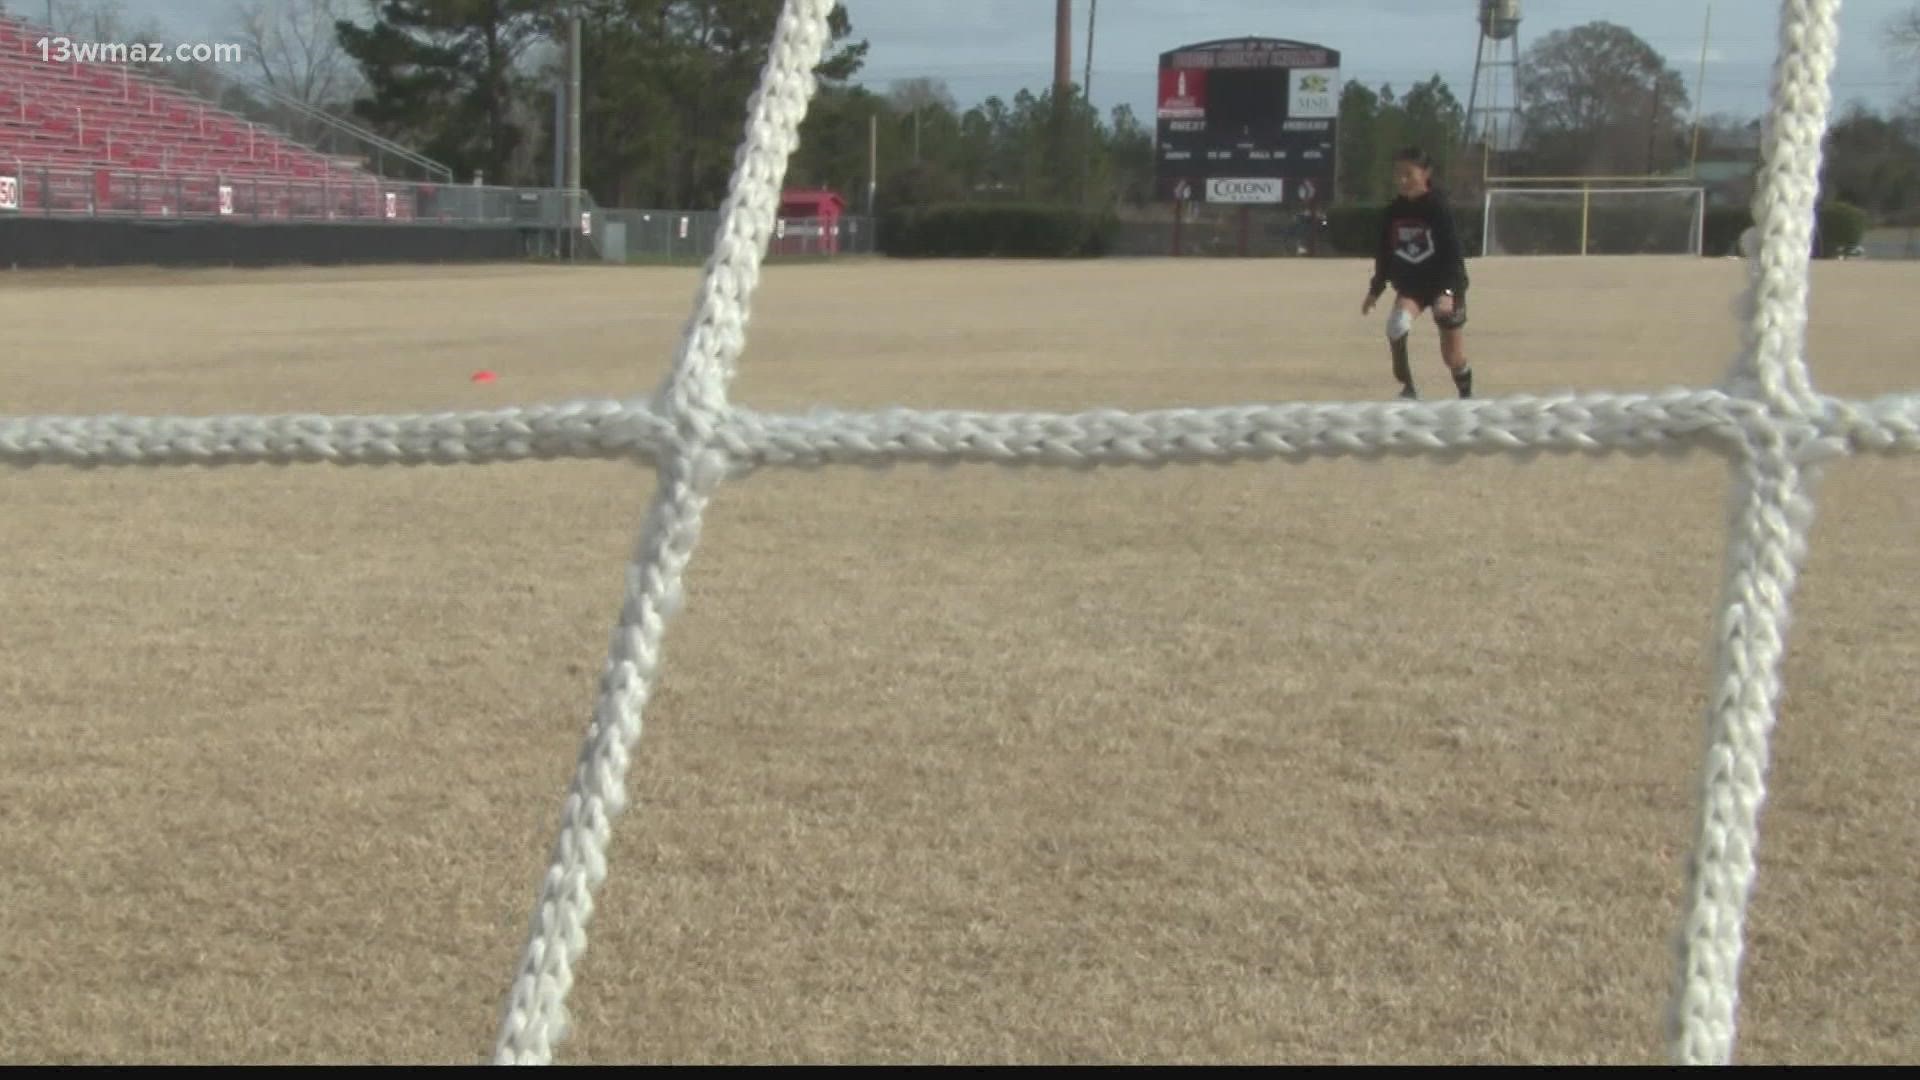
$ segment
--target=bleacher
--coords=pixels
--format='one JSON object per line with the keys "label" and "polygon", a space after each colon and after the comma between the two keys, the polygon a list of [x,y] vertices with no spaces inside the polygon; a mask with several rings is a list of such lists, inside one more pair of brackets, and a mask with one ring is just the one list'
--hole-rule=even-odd
{"label": "bleacher", "polygon": [[326,156],[169,84],[122,65],[43,60],[43,28],[0,13],[0,188],[12,177],[14,192],[0,191],[0,212],[157,216],[233,215],[278,218],[409,218],[412,208],[357,161]]}

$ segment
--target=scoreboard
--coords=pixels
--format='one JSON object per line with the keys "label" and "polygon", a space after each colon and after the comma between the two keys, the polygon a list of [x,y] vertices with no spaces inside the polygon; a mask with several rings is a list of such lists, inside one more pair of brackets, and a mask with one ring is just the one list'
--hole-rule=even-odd
{"label": "scoreboard", "polygon": [[1156,187],[1159,200],[1311,207],[1331,200],[1334,184],[1340,91],[1340,53],[1324,46],[1283,39],[1254,37],[1214,40],[1180,47],[1160,54],[1156,133]]}

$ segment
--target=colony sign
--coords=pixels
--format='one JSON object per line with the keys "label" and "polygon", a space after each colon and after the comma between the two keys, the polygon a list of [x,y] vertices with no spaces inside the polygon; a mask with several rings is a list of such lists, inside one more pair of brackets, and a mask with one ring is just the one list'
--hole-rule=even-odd
{"label": "colony sign", "polygon": [[1206,190],[1206,201],[1210,203],[1255,204],[1278,204],[1283,201],[1284,180],[1279,178],[1234,178],[1215,177],[1207,179]]}

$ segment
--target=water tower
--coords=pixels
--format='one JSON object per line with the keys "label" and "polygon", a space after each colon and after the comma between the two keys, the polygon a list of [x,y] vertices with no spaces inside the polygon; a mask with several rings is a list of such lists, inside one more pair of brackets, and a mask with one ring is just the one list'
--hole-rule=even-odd
{"label": "water tower", "polygon": [[1520,0],[1476,0],[1479,35],[1473,85],[1468,105],[1464,145],[1480,149],[1488,162],[1515,149],[1518,141],[1518,79],[1519,55],[1518,32],[1521,19]]}

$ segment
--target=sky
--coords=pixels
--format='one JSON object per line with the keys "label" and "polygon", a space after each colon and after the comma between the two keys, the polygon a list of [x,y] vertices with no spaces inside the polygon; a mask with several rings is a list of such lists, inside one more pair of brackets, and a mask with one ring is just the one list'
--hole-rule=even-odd
{"label": "sky", "polygon": [[[1478,37],[1475,0],[1075,0],[1075,79],[1084,73],[1088,12],[1095,11],[1091,97],[1103,113],[1125,101],[1145,123],[1154,117],[1157,54],[1182,44],[1221,37],[1273,36],[1324,44],[1343,53],[1342,78],[1402,88],[1438,73],[1464,102],[1471,88]],[[944,80],[963,108],[995,94],[1009,98],[1024,86],[1038,91],[1052,80],[1055,0],[845,0],[856,37],[871,43],[863,83],[882,91],[891,80],[925,76]],[[1704,111],[1756,116],[1765,111],[1780,8],[1779,0],[1522,0],[1521,48],[1553,31],[1603,18],[1626,25],[1660,51],[1696,93],[1703,42],[1707,49]],[[1920,0],[1845,0],[1841,17],[1841,53],[1834,75],[1836,105],[1858,100],[1878,108],[1893,104],[1920,79],[1897,66],[1880,45],[1881,29],[1889,18]],[[225,31],[235,0],[118,0],[135,24],[153,19],[185,43],[234,41]],[[39,12],[46,0],[8,0],[23,15]]]}

